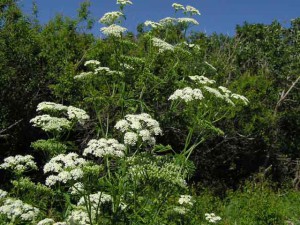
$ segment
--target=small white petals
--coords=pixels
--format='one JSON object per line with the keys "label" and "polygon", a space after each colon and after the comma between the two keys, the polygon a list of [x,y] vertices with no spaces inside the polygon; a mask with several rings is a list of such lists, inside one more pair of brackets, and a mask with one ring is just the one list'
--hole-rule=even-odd
{"label": "small white petals", "polygon": [[124,14],[122,12],[118,11],[114,11],[112,12],[108,12],[103,15],[103,16],[99,21],[99,22],[104,24],[106,25],[110,25],[114,23],[122,16],[124,16]]}
{"label": "small white petals", "polygon": [[52,131],[62,131],[63,129],[67,129],[67,130],[71,128],[71,122],[65,118],[63,118],[53,117],[47,114],[43,115],[40,115],[30,120],[34,127],[38,127],[47,132]]}
{"label": "small white petals", "polygon": [[174,51],[174,46],[173,46],[170,44],[158,38],[152,38],[153,45],[159,48],[159,51],[160,53],[166,51]]}
{"label": "small white petals", "polygon": [[34,169],[32,170],[37,170],[37,166],[33,159],[34,159],[33,156],[29,155],[21,156],[23,155],[17,155],[15,156],[10,156],[4,159],[4,164],[3,162],[0,166],[0,169],[8,169],[13,171],[14,172],[18,173],[22,173],[29,170]]}
{"label": "small white petals", "polygon": [[221,217],[217,216],[213,213],[205,213],[205,218],[208,222],[212,223],[216,223],[220,221],[221,219]]}
{"label": "small white petals", "polygon": [[137,134],[133,132],[126,132],[124,136],[124,144],[132,146],[135,146],[137,142],[138,138]]}
{"label": "small white petals", "polygon": [[224,99],[224,97],[217,89],[206,86],[204,86],[204,89],[210,93],[214,95],[215,95],[215,97],[219,98]]}
{"label": "small white petals", "polygon": [[89,154],[99,158],[102,157],[108,156],[115,157],[123,157],[124,155],[125,146],[124,145],[119,143],[117,140],[113,139],[108,139],[102,138],[98,140],[93,139],[89,141],[88,146],[83,152],[84,157],[85,156]]}
{"label": "small white petals", "polygon": [[89,120],[90,117],[89,116],[84,110],[71,106],[69,106],[67,111],[68,117],[71,120],[76,119],[80,124],[84,124],[87,120]]}
{"label": "small white petals", "polygon": [[114,24],[111,25],[107,27],[104,27],[99,30],[103,31],[101,32],[107,36],[121,37],[122,33],[126,32],[127,30],[127,29],[118,25]]}
{"label": "small white petals", "polygon": [[192,6],[188,5],[186,7],[186,12],[191,14],[192,15],[201,15],[199,11],[199,10]]}
{"label": "small white petals", "polygon": [[81,80],[87,79],[92,77],[94,74],[93,72],[83,72],[78,75],[74,76],[74,79]]}
{"label": "small white petals", "polygon": [[124,5],[122,6],[127,5],[132,5],[133,3],[129,0],[117,0],[117,4]]}
{"label": "small white petals", "polygon": [[181,195],[178,201],[179,204],[181,205],[185,204],[190,205],[192,206],[193,204],[192,200],[192,196],[188,195]]}
{"label": "small white petals", "polygon": [[182,5],[177,3],[173,3],[172,6],[175,10],[175,11],[184,10],[185,10],[185,7]]}
{"label": "small white petals", "polygon": [[89,60],[85,62],[84,65],[84,66],[93,65],[100,65],[100,62],[96,60]]}
{"label": "small white petals", "polygon": [[192,18],[188,18],[184,17],[185,18],[178,18],[178,23],[190,24],[195,25],[199,25],[199,22],[196,20]]}
{"label": "small white petals", "polygon": [[189,76],[189,78],[197,83],[204,84],[214,84],[215,82],[215,80],[212,80],[204,76],[200,76],[196,75],[194,76]]}
{"label": "small white petals", "polygon": [[200,100],[204,98],[201,90],[199,89],[193,89],[189,87],[185,87],[187,88],[177,90],[170,96],[168,100],[174,100],[181,99],[185,101],[185,102],[189,102],[193,100]]}
{"label": "small white petals", "polygon": [[163,26],[159,23],[155,22],[147,20],[147,21],[144,22],[145,26],[150,26],[152,28],[157,28]]}
{"label": "small white petals", "polygon": [[233,98],[242,100],[245,105],[248,105],[249,101],[246,97],[238,94],[232,94],[231,97]]}
{"label": "small white petals", "polygon": [[51,102],[42,102],[38,104],[36,112],[37,111],[66,111],[67,109],[67,107],[61,104],[59,104]]}
{"label": "small white petals", "polygon": [[46,218],[42,220],[37,223],[37,225],[51,225],[55,223],[56,222],[52,219],[50,218]]}

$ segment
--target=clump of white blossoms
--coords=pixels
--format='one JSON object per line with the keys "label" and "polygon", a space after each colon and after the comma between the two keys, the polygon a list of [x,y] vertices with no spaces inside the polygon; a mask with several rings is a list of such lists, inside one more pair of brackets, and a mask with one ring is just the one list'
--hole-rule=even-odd
{"label": "clump of white blossoms", "polygon": [[176,21],[177,23],[177,19],[172,17],[167,17],[162,19],[159,21],[159,25],[160,23],[162,26],[166,26],[173,25]]}
{"label": "clump of white blossoms", "polygon": [[42,102],[38,104],[36,112],[37,111],[56,111],[54,112],[61,111],[65,111],[67,110],[67,106],[61,105],[63,104],[59,104],[52,102]]}
{"label": "clump of white blossoms", "polygon": [[204,97],[201,90],[199,89],[193,89],[189,87],[185,87],[187,88],[177,90],[170,96],[168,100],[176,100],[181,99],[185,101],[185,102],[189,102],[193,100],[200,100],[204,98]]}
{"label": "clump of white blossoms", "polygon": [[40,115],[30,120],[34,127],[38,127],[47,132],[56,131],[61,131],[64,129],[70,130],[69,129],[71,128],[71,121],[70,121],[65,118],[63,118],[53,117],[47,114],[43,114],[45,115]]}
{"label": "clump of white blossoms", "polygon": [[67,219],[67,220],[70,224],[83,225],[89,225],[90,223],[90,221],[88,213],[86,211],[79,209],[77,210],[73,210]]}
{"label": "clump of white blossoms", "polygon": [[44,167],[44,173],[48,173],[50,172],[57,173],[57,175],[50,175],[50,176],[46,178],[46,182],[44,183],[48,186],[52,186],[56,184],[58,182],[66,183],[71,180],[76,181],[83,177],[83,174],[82,167],[88,163],[85,159],[81,158],[75,153],[70,153],[66,155],[65,154],[61,154],[52,158]]}
{"label": "clump of white blossoms", "polygon": [[150,26],[152,28],[157,28],[163,26],[159,23],[155,22],[147,20],[147,21],[144,22],[145,27],[146,26]]}
{"label": "clump of white blossoms", "polygon": [[13,222],[17,219],[24,221],[31,221],[35,220],[35,219],[39,213],[39,209],[34,207],[19,200],[9,198],[5,200],[3,205],[0,208],[0,214],[1,214],[5,216]]}
{"label": "clump of white blossoms", "polygon": [[74,75],[74,79],[79,80],[88,79],[86,78],[90,78],[95,74],[92,72],[81,72],[81,73],[75,76]]}
{"label": "clump of white blossoms", "polygon": [[99,22],[106,25],[111,25],[117,21],[121,16],[125,16],[124,15],[122,12],[118,11],[114,11],[112,12],[108,12],[103,15],[102,18],[100,18]]}
{"label": "clump of white blossoms", "polygon": [[192,206],[193,204],[192,200],[192,196],[188,195],[181,195],[178,201],[179,204],[181,205],[185,204],[190,205]]}
{"label": "clump of white blossoms", "polygon": [[106,35],[107,36],[121,37],[123,33],[127,31],[127,28],[125,28],[119,25],[113,24],[107,27],[104,27],[100,29],[102,33]]}
{"label": "clump of white blossoms", "polygon": [[199,25],[199,23],[196,19],[184,17],[182,18],[178,18],[177,21],[179,23],[181,23],[189,25]]}
{"label": "clump of white blossoms", "polygon": [[139,114],[135,115],[131,114],[125,116],[125,119],[121,120],[116,123],[115,128],[119,130],[123,133],[124,133],[124,142],[126,145],[135,146],[139,138],[144,142],[150,145],[154,145],[156,141],[155,140],[155,136],[163,134],[162,133],[162,131],[157,120],[152,119],[150,115],[146,113],[141,113],[143,114]]}
{"label": "clump of white blossoms", "polygon": [[158,38],[152,38],[152,41],[154,46],[159,48],[159,52],[161,53],[165,51],[174,51],[174,46]]}
{"label": "clump of white blossoms", "polygon": [[52,225],[56,222],[52,219],[50,218],[46,218],[42,220],[37,223],[37,225]]}
{"label": "clump of white blossoms", "polygon": [[21,156],[23,155],[17,155],[15,156],[10,156],[4,159],[4,164],[3,162],[0,166],[1,169],[8,169],[13,171],[14,172],[19,174],[29,170],[36,170],[38,169],[36,164],[33,159],[34,159],[33,156],[29,155]]}
{"label": "clump of white blossoms", "polygon": [[89,115],[84,110],[71,106],[69,106],[67,110],[67,114],[69,119],[71,120],[75,119],[76,120],[81,124],[83,124],[88,120],[90,119]]}
{"label": "clump of white blossoms", "polygon": [[212,84],[216,83],[215,80],[212,80],[204,76],[200,76],[196,75],[194,76],[189,76],[189,78],[197,83],[202,84]]}
{"label": "clump of white blossoms", "polygon": [[126,5],[132,5],[133,3],[129,0],[117,0],[117,4],[125,6]]}
{"label": "clump of white blossoms", "polygon": [[185,7],[182,5],[177,3],[173,3],[172,6],[175,10],[175,11],[184,10],[185,10]]}
{"label": "clump of white blossoms", "polygon": [[98,140],[93,139],[89,141],[88,146],[88,147],[84,149],[83,154],[85,156],[89,154],[99,158],[102,157],[108,156],[115,157],[123,157],[124,155],[125,146],[124,145],[119,143],[116,139],[108,139],[102,138]]}
{"label": "clump of white blossoms", "polygon": [[205,218],[208,222],[212,223],[216,223],[220,221],[221,219],[221,217],[217,216],[213,213],[205,213]]}
{"label": "clump of white blossoms", "polygon": [[111,195],[102,192],[98,192],[94,194],[90,194],[89,196],[83,197],[80,198],[77,204],[77,206],[85,206],[86,204],[90,204],[92,208],[92,209],[97,210],[99,207],[99,205],[112,201],[112,199]]}
{"label": "clump of white blossoms", "polygon": [[89,60],[85,62],[84,65],[84,66],[95,65],[100,65],[100,62],[96,60]]}
{"label": "clump of white blossoms", "polygon": [[8,194],[7,192],[1,189],[0,190],[0,200],[4,199],[4,197],[5,199]]}
{"label": "clump of white blossoms", "polygon": [[189,13],[191,15],[201,15],[199,11],[199,10],[192,6],[188,5],[187,5],[185,9],[186,13]]}

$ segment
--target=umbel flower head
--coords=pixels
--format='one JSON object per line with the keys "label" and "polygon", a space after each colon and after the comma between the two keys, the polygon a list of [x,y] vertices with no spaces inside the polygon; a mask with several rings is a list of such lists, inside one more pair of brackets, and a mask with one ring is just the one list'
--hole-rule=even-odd
{"label": "umbel flower head", "polygon": [[162,131],[160,127],[159,128],[159,124],[156,120],[152,119],[150,115],[145,113],[141,113],[143,114],[132,115],[134,114],[129,114],[125,116],[125,119],[121,120],[116,123],[115,128],[119,130],[123,133],[124,133],[124,142],[126,145],[135,146],[138,140],[140,139],[143,140],[141,141],[150,145],[154,145],[155,143],[155,137],[153,136],[161,135]]}
{"label": "umbel flower head", "polygon": [[102,138],[98,140],[93,139],[89,141],[88,146],[83,152],[84,157],[85,156],[89,154],[99,158],[102,157],[108,156],[115,157],[123,157],[124,155],[125,146],[124,145],[119,143],[117,140],[113,139],[108,139]]}
{"label": "umbel flower head", "polygon": [[125,16],[124,15],[122,12],[118,11],[114,11],[112,12],[108,12],[103,15],[100,19],[99,22],[106,25],[111,25],[117,21],[121,16]]}
{"label": "umbel flower head", "polygon": [[119,25],[113,24],[111,25],[110,26],[101,28],[100,30],[104,35],[108,36],[121,37],[123,33],[127,31],[127,29]]}
{"label": "umbel flower head", "polygon": [[23,155],[18,155],[14,156],[10,156],[4,159],[4,164],[3,162],[0,166],[0,168],[4,169],[8,169],[11,170],[16,173],[20,173],[19,174],[29,170],[37,170],[37,166],[33,159],[34,159],[33,156],[29,155],[21,156]]}

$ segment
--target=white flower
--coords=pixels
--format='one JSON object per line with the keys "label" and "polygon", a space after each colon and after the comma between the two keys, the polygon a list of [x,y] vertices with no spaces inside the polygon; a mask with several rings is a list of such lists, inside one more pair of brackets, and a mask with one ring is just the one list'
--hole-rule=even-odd
{"label": "white flower", "polygon": [[80,80],[89,78],[93,76],[95,74],[92,72],[83,72],[78,75],[74,76],[74,79],[76,79]]}
{"label": "white flower", "polygon": [[70,120],[74,119],[79,120],[77,121],[81,124],[84,124],[86,120],[88,120],[90,118],[88,114],[83,110],[72,106],[69,106],[67,110],[68,117]]}
{"label": "white flower", "polygon": [[192,206],[193,204],[192,200],[192,196],[188,195],[181,195],[178,201],[178,202],[180,205],[187,204]]}
{"label": "white flower", "polygon": [[242,100],[245,105],[247,105],[249,102],[249,100],[244,96],[237,94],[232,94],[231,97],[233,98]]}
{"label": "white flower", "polygon": [[187,88],[177,90],[170,96],[168,100],[174,100],[181,99],[185,101],[185,102],[189,102],[193,100],[200,100],[204,98],[202,93],[200,89],[193,89],[189,87],[185,87]]}
{"label": "white flower", "polygon": [[177,19],[175,18],[169,17],[168,17],[161,19],[159,22],[159,24],[163,25],[161,26],[166,26],[174,24],[176,21],[177,23]]}
{"label": "white flower", "polygon": [[80,194],[84,191],[84,187],[83,183],[79,182],[78,182],[74,184],[69,190],[70,193],[74,195],[79,195],[77,194],[82,195]]}
{"label": "white flower", "polygon": [[224,95],[221,94],[217,89],[206,86],[204,86],[204,89],[210,93],[214,95],[218,98],[224,99]]}
{"label": "white flower", "polygon": [[180,4],[176,3],[173,3],[172,6],[175,10],[176,11],[181,10],[185,10],[184,6]]}
{"label": "white flower", "polygon": [[0,166],[0,169],[9,169],[17,173],[22,173],[26,171],[27,170],[32,170],[30,169],[36,170],[38,169],[36,164],[33,159],[34,159],[33,156],[29,155],[21,156],[23,155],[17,155],[15,156],[10,156],[4,159],[4,164],[3,162]]}
{"label": "white flower", "polygon": [[121,34],[127,31],[127,29],[118,25],[114,24],[111,25],[107,27],[104,27],[100,29],[106,36],[110,36],[121,37]]}
{"label": "white flower", "polygon": [[117,4],[124,5],[132,5],[133,3],[129,0],[117,0]]}
{"label": "white flower", "polygon": [[145,26],[149,26],[153,28],[157,28],[161,26],[163,26],[159,23],[155,22],[147,20],[147,21],[144,22]]}
{"label": "white flower", "polygon": [[51,102],[42,102],[38,104],[36,112],[37,111],[66,111],[67,109],[67,107],[61,104],[59,104]]}
{"label": "white flower", "polygon": [[127,145],[133,146],[136,145],[136,141],[137,143],[138,138],[137,134],[133,132],[126,132],[124,136],[124,143]]}
{"label": "white flower", "polygon": [[125,120],[121,120],[117,122],[115,126],[115,128],[121,131],[122,132],[123,132],[127,131],[129,127],[129,123]]}
{"label": "white flower", "polygon": [[112,11],[114,12],[109,12],[105,13],[101,19],[100,18],[99,22],[104,24],[106,25],[110,25],[116,22],[120,17],[124,15],[122,12],[118,11]]}
{"label": "white flower", "polygon": [[182,207],[175,206],[174,209],[173,207],[174,212],[178,213],[182,215],[186,214],[187,210],[186,208]]}
{"label": "white flower", "polygon": [[100,62],[96,60],[89,60],[85,62],[84,65],[84,66],[93,65],[100,65]]}
{"label": "white flower", "polygon": [[204,76],[200,76],[196,75],[194,76],[189,76],[189,78],[197,83],[204,84],[214,84],[215,82],[215,80],[212,80]]}
{"label": "white flower", "polygon": [[0,208],[0,214],[2,214],[6,216],[9,219],[13,221],[17,219],[18,218],[23,221],[31,221],[35,219],[39,213],[39,209],[36,208],[28,204],[24,203],[20,200],[12,199],[13,198],[9,198],[5,200],[3,204]]}
{"label": "white flower", "polygon": [[75,153],[70,153],[66,155],[62,154],[61,154],[52,158],[44,167],[44,173],[53,172],[58,174],[56,175],[51,175],[46,178],[46,180],[45,184],[48,186],[52,186],[56,184],[58,182],[66,183],[71,180],[75,180],[74,181],[78,180],[83,177],[83,172],[81,168],[88,163],[85,159],[81,158]]}
{"label": "white flower", "polygon": [[124,145],[119,143],[117,140],[113,139],[108,139],[102,138],[98,140],[93,139],[89,141],[88,146],[83,152],[84,157],[85,156],[89,154],[90,154],[96,157],[103,157],[107,156],[116,157],[123,157],[124,155],[125,146]]}
{"label": "white flower", "polygon": [[0,200],[4,199],[7,195],[8,193],[5,191],[1,189],[0,190]]}
{"label": "white flower", "polygon": [[170,44],[158,38],[152,38],[153,45],[159,48],[159,51],[160,53],[166,51],[174,51],[174,46],[173,46]]}
{"label": "white flower", "polygon": [[201,15],[199,11],[199,10],[196,9],[196,8],[189,5],[187,5],[186,8],[186,12],[190,13],[192,15]]}
{"label": "white flower", "polygon": [[208,214],[210,213],[205,213],[206,220],[211,223],[216,223],[221,220],[221,217],[217,216],[213,213]]}
{"label": "white flower", "polygon": [[52,225],[55,221],[53,219],[49,218],[46,218],[42,220],[37,223],[37,225]]}
{"label": "white flower", "polygon": [[33,126],[38,127],[47,132],[50,131],[61,131],[64,129],[70,129],[71,127],[71,122],[65,118],[63,118],[53,117],[47,114],[43,115],[39,115],[29,121],[34,124],[33,125]]}
{"label": "white flower", "polygon": [[198,21],[192,18],[187,18],[183,17],[185,18],[178,18],[178,23],[191,24],[195,25],[199,25]]}
{"label": "white flower", "polygon": [[88,213],[82,210],[76,210],[72,211],[70,216],[69,216],[67,220],[72,224],[81,225],[89,225],[90,223],[89,217]]}

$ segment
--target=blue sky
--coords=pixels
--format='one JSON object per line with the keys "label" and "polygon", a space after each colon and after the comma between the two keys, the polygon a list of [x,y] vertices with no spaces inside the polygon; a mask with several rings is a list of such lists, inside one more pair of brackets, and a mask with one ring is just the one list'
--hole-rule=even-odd
{"label": "blue sky", "polygon": [[[195,17],[201,25],[193,28],[195,30],[202,31],[210,34],[214,32],[226,34],[230,35],[234,35],[234,31],[237,24],[243,24],[244,20],[250,23],[260,23],[269,24],[275,19],[287,27],[290,23],[290,20],[300,16],[300,0],[212,0],[180,0],[176,1],[170,0],[132,0],[133,4],[125,9],[127,20],[124,25],[131,31],[135,31],[137,24],[149,20],[156,21],[168,16],[175,17],[174,11],[171,6],[174,2],[186,5],[190,5],[196,7],[203,15]],[[39,11],[39,20],[43,23],[54,17],[56,13],[61,13],[67,16],[74,17],[80,4],[84,0],[36,0]],[[91,4],[91,9],[93,17],[98,20],[105,12],[117,10],[116,0],[90,0]],[[32,5],[32,0],[20,0],[20,2],[26,12],[30,12]],[[97,22],[92,32],[97,36],[101,36],[100,31],[101,25]],[[183,17],[179,13],[176,17]]]}

